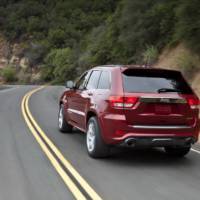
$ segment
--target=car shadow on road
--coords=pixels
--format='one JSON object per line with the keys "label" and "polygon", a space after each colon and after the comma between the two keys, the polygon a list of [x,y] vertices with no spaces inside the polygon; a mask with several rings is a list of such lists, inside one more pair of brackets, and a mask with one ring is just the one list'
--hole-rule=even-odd
{"label": "car shadow on road", "polygon": [[[189,153],[186,157],[180,158],[173,157],[166,154],[162,148],[157,148],[139,149],[122,147],[118,147],[118,148],[114,147],[111,151],[111,155],[107,158],[106,158],[95,160],[96,161],[103,163],[105,162],[107,165],[110,164],[120,166],[143,166],[153,166],[158,167],[165,166],[163,167],[184,166],[189,166],[193,165],[195,161],[191,159],[191,155]],[[86,156],[87,156],[86,147],[82,144],[85,144],[85,134],[77,130],[74,130],[74,134],[78,136],[73,138],[77,139],[76,140],[76,143],[82,146],[83,146]]]}
{"label": "car shadow on road", "polygon": [[116,163],[118,163],[118,165],[131,165],[133,164],[134,166],[139,165],[158,166],[169,166],[169,167],[181,165],[187,166],[192,164],[192,160],[191,159],[187,157],[179,158],[172,157],[166,154],[163,149],[159,148],[145,149],[123,148],[117,149],[115,147],[113,150],[112,148],[111,158],[110,156],[109,162]]}

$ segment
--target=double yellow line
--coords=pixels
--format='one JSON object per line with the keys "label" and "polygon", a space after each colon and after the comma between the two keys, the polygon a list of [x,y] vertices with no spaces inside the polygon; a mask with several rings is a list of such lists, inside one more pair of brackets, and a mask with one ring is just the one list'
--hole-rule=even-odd
{"label": "double yellow line", "polygon": [[29,106],[29,100],[32,95],[40,90],[41,90],[45,87],[43,86],[29,92],[24,96],[22,100],[21,107],[22,113],[25,121],[32,134],[51,163],[64,182],[75,198],[75,199],[80,200],[92,199],[93,200],[102,200],[102,199],[94,190],[84,179],[71,164],[63,155],[60,151],[54,144],[47,136],[35,120],[30,111]]}

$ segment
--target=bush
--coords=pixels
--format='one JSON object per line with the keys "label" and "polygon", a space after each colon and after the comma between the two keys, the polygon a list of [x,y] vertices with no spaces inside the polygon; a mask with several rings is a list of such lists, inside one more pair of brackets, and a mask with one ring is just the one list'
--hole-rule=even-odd
{"label": "bush", "polygon": [[6,82],[13,82],[17,80],[16,75],[16,69],[12,67],[7,67],[3,69],[2,68],[1,75]]}
{"label": "bush", "polygon": [[143,54],[143,60],[146,66],[147,65],[151,65],[155,63],[157,61],[159,53],[157,49],[158,48],[156,48],[153,46],[147,46],[147,49],[146,50]]}
{"label": "bush", "polygon": [[53,70],[54,72],[54,67],[52,66],[50,66],[46,64],[45,64],[41,66],[41,81],[49,82],[53,80],[54,79]]}

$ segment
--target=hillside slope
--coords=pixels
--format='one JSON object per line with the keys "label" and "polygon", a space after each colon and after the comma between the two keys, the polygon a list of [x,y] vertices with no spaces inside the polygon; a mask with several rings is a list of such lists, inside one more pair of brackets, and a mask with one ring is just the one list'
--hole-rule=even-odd
{"label": "hillside slope", "polygon": [[200,98],[200,61],[199,57],[190,50],[186,48],[184,44],[180,44],[173,48],[165,48],[159,56],[158,60],[154,65],[154,67],[158,67],[162,68],[173,69],[182,71],[182,72],[186,78],[190,83],[195,91],[198,95]]}
{"label": "hillside slope", "polygon": [[[165,1],[155,0],[90,0],[65,1],[61,0],[14,0],[6,1],[4,0],[0,2],[0,33],[6,42],[0,42],[0,46],[8,46],[7,50],[2,47],[0,51],[0,67],[4,66],[9,68],[3,75],[12,75],[17,73],[17,77],[8,80],[18,80],[26,82],[33,81],[32,75],[36,73],[42,74],[39,77],[40,81],[59,83],[64,83],[67,79],[71,79],[76,77],[85,70],[97,65],[108,64],[153,64],[157,60],[159,55],[163,55],[163,58],[158,60],[166,60],[163,52],[168,46],[173,47],[182,43],[189,52],[187,59],[182,58],[181,69],[185,75],[193,76],[194,72],[198,70],[199,66],[195,60],[199,60],[200,50],[200,0],[169,0]],[[168,52],[168,62],[172,59],[173,55]],[[21,70],[21,66],[27,67]]]}

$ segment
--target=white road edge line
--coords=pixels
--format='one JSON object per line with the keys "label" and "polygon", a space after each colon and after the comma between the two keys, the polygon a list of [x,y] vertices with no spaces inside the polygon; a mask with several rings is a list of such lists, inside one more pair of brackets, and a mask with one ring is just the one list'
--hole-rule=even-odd
{"label": "white road edge line", "polygon": [[0,93],[8,92],[19,88],[19,86],[14,87],[12,86],[9,88],[7,88],[0,90]]}
{"label": "white road edge line", "polygon": [[196,150],[192,148],[191,151],[195,152],[199,154],[200,154],[200,151]]}

